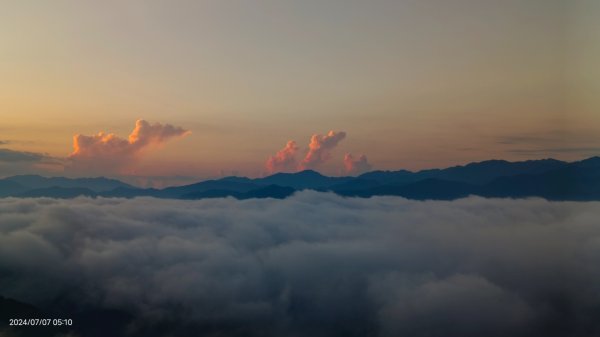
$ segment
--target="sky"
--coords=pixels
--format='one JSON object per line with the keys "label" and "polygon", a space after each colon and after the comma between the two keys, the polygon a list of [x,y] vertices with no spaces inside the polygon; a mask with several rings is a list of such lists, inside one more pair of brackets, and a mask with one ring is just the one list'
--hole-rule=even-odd
{"label": "sky", "polygon": [[570,161],[600,154],[600,19],[600,2],[592,0],[438,0],[356,1],[352,0],[304,1],[60,1],[5,1],[0,18],[0,176],[31,172],[79,176],[101,175],[138,177],[139,182],[234,175],[254,176],[310,168],[330,175],[355,174],[372,169],[418,169],[449,166],[488,159],[524,160],[551,157]]}

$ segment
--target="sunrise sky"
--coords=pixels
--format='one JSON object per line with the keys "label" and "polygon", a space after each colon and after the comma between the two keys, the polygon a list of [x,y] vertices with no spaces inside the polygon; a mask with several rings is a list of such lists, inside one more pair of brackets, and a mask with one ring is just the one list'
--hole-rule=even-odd
{"label": "sunrise sky", "polygon": [[0,176],[28,173],[82,176],[91,175],[206,178],[227,175],[259,176],[273,172],[312,168],[331,175],[355,173],[369,169],[416,169],[447,166],[494,158],[520,160],[550,157],[573,160],[600,154],[600,38],[599,1],[591,0],[407,0],[385,1],[303,1],[5,1],[0,16]]}

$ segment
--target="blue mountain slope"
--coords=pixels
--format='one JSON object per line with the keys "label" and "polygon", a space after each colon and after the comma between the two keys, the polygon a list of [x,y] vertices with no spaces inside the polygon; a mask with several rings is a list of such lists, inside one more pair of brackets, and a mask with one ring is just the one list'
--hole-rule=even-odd
{"label": "blue mountain slope", "polygon": [[98,193],[99,196],[107,197],[130,198],[139,197],[137,196],[160,197],[160,190],[152,188],[145,189],[141,188],[129,187],[118,187],[118,188],[108,191]]}
{"label": "blue mountain slope", "polygon": [[298,189],[320,189],[329,187],[338,184],[340,184],[355,179],[351,177],[329,177],[312,170],[307,170],[296,173],[278,173],[264,178],[254,179],[252,182],[263,185],[276,185]]}
{"label": "blue mountain slope", "polygon": [[466,197],[478,193],[480,188],[478,186],[461,182],[450,181],[430,178],[407,184],[401,185],[390,184],[364,190],[341,193],[342,195],[366,197],[377,196],[401,196],[409,199],[424,200],[449,200]]}
{"label": "blue mountain slope", "polygon": [[360,178],[356,178],[339,184],[333,185],[328,188],[323,190],[327,190],[342,194],[350,194],[354,192],[363,190],[377,187],[383,185],[376,180]]}
{"label": "blue mountain slope", "polygon": [[267,198],[284,199],[297,191],[293,188],[275,185],[267,185],[269,186],[260,187],[249,191],[243,192],[227,190],[210,190],[191,193],[181,196],[182,199],[195,199],[214,198],[233,197],[237,199]]}
{"label": "blue mountain slope", "polygon": [[15,195],[21,193],[22,193],[27,190],[27,188],[13,181],[7,180],[3,179],[5,180],[0,180],[0,197],[5,197]]}
{"label": "blue mountain slope", "polygon": [[474,184],[487,184],[500,177],[512,176],[520,174],[538,174],[560,168],[565,167],[568,163],[552,159],[544,159],[542,160],[536,160],[517,162],[511,162],[500,160],[492,160],[469,164],[464,166],[458,166],[445,169],[434,174],[436,178],[469,183]]}
{"label": "blue mountain slope", "polygon": [[216,190],[236,192],[246,192],[260,187],[260,185],[253,182],[227,179],[223,179],[221,180],[210,180],[193,184],[175,187],[169,187],[159,191],[157,191],[155,196],[167,198],[187,198],[191,195],[199,195],[208,191],[212,191]]}
{"label": "blue mountain slope", "polygon": [[405,170],[393,171],[382,171],[378,170],[365,173],[359,176],[357,178],[369,181],[375,181],[381,184],[394,183],[408,183],[416,181],[423,178],[417,175],[417,173]]}
{"label": "blue mountain slope", "polygon": [[263,187],[240,194],[236,197],[240,199],[265,198],[271,198],[282,199],[286,198],[291,195],[296,191],[294,188],[282,186],[274,185],[268,185],[270,186]]}
{"label": "blue mountain slope", "polygon": [[587,159],[580,161],[574,162],[569,164],[569,166],[580,167],[595,168],[599,168],[600,166],[600,157],[598,156],[594,156],[596,157],[591,157]]}
{"label": "blue mountain slope", "polygon": [[366,197],[381,195],[393,195],[416,199],[452,199],[473,195],[479,195],[487,197],[541,197],[554,200],[600,200],[600,157],[593,157],[579,162],[567,163],[551,159],[519,162],[510,162],[493,160],[442,169],[436,169],[413,172],[404,170],[398,171],[373,171],[357,177],[328,177],[309,170],[296,173],[280,173],[262,178],[252,179],[241,177],[228,177],[216,180],[210,180],[183,186],[169,187],[161,190],[137,188],[115,180],[103,178],[91,178],[73,179],[57,177],[53,178],[46,178],[38,176],[16,176],[0,180],[0,197],[10,196],[71,198],[81,195],[111,197],[127,197],[148,196],[153,197],[194,199],[231,196],[239,199],[272,197],[283,198],[292,194],[297,190],[309,189],[334,192],[340,195]]}
{"label": "blue mountain slope", "polygon": [[538,174],[524,174],[508,177],[499,178],[484,187],[481,195],[489,197],[542,197],[551,200],[600,200],[600,158],[596,157],[583,161],[570,164],[562,168]]}
{"label": "blue mountain slope", "polygon": [[76,188],[53,187],[46,188],[34,189],[18,194],[17,197],[34,198],[43,197],[64,199],[73,198],[80,196],[86,196],[93,197],[97,196],[97,193],[89,189],[85,188],[81,188],[75,187]]}
{"label": "blue mountain slope", "polygon": [[375,171],[363,174],[359,178],[377,181],[382,184],[396,183],[394,184],[402,183],[406,184],[426,179],[438,179],[462,182],[480,185],[486,184],[498,178],[506,176],[511,176],[519,174],[537,174],[556,169],[566,166],[568,163],[552,159],[545,159],[517,162],[511,162],[500,160],[491,160],[467,164],[468,165],[451,167],[444,169],[434,169],[412,172],[404,170],[396,171]]}

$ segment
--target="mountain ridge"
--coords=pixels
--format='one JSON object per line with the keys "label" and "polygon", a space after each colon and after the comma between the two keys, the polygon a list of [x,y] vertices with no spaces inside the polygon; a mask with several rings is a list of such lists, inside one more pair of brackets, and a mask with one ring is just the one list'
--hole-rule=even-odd
{"label": "mountain ridge", "polygon": [[277,173],[266,177],[252,178],[232,176],[208,180],[181,186],[172,186],[161,189],[135,187],[115,179],[101,177],[87,178],[46,177],[31,175],[21,175],[0,179],[0,197],[38,197],[71,198],[78,196],[132,198],[141,196],[174,199],[195,199],[225,197],[241,199],[273,197],[282,199],[300,190],[312,190],[335,193],[343,196],[366,197],[391,195],[420,200],[449,200],[474,195],[485,197],[517,198],[538,197],[554,200],[600,200],[600,157],[591,157],[580,161],[568,162],[551,159],[532,160],[512,162],[501,160],[488,160],[440,169],[430,169],[413,172],[408,170],[386,171],[376,170],[353,177],[331,177],[312,170],[307,170],[294,173]]}

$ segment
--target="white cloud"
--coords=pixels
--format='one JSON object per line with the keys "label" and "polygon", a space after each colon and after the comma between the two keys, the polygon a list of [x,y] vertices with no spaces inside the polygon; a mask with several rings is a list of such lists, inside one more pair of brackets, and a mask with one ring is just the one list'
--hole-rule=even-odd
{"label": "white cloud", "polygon": [[[600,300],[600,232],[597,221],[600,216],[600,203],[549,202],[544,200],[497,200],[471,198],[448,202],[422,202],[393,197],[357,199],[306,191],[284,200],[251,200],[217,199],[186,201],[140,198],[129,200],[80,198],[72,200],[34,199],[0,199],[0,294],[50,310],[81,312],[98,308],[119,310],[133,315],[129,323],[111,335],[164,336],[168,330],[175,335],[280,336],[412,336],[435,335],[462,336],[584,336],[600,328],[596,313]],[[169,330],[153,328],[168,323]],[[60,310],[51,303],[61,302]]]}

